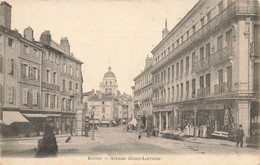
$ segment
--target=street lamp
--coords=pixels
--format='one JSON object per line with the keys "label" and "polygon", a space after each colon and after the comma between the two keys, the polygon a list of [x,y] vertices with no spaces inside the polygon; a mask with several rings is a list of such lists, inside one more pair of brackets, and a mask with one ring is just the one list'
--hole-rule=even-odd
{"label": "street lamp", "polygon": [[93,124],[93,129],[92,127],[93,131],[92,134],[92,138],[90,139],[95,140],[94,131],[94,114],[95,106],[92,106],[92,112],[91,112]]}

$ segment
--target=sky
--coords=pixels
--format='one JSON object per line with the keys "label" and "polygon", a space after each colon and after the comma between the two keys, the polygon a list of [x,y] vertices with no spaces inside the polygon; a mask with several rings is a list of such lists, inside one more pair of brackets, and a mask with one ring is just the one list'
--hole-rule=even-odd
{"label": "sky", "polygon": [[173,28],[190,9],[195,5],[198,0],[58,0],[6,0],[12,7],[12,29],[17,29],[22,35],[24,29],[29,26],[34,29],[34,37],[38,42],[42,32],[46,30],[50,30],[52,39],[59,43],[61,37],[68,37],[70,43],[71,49],[75,57],[83,62],[82,68],[83,80],[83,93],[94,89],[99,91],[99,85],[105,73],[110,65],[117,79],[118,85],[118,89],[122,93],[132,94],[131,86],[135,85],[133,79],[144,70],[146,56],[152,56],[151,51],[162,39],[162,30],[164,27],[166,17],[169,31]]}

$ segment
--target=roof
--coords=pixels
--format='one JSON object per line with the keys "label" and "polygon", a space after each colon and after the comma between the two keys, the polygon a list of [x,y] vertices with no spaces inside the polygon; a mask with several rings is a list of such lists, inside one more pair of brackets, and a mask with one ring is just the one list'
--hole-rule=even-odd
{"label": "roof", "polygon": [[105,73],[103,78],[111,77],[116,78],[114,73],[111,71],[111,67],[109,65],[108,69],[109,70]]}
{"label": "roof", "polygon": [[85,96],[89,96],[94,94],[95,92],[93,89],[92,91],[86,92],[85,92],[81,95]]}
{"label": "roof", "polygon": [[100,98],[98,94],[97,96],[96,94],[92,96],[91,96],[88,101],[111,101],[116,97],[113,95],[106,95],[102,94]]}

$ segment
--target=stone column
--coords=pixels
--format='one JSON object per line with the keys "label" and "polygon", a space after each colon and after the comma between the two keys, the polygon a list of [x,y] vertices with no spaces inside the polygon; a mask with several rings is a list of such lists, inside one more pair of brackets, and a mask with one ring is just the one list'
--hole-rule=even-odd
{"label": "stone column", "polygon": [[167,111],[166,114],[166,131],[169,127],[168,114],[168,113]]}
{"label": "stone column", "polygon": [[161,121],[162,123],[161,116],[161,112],[159,112],[159,128],[158,128],[160,132],[161,130],[162,125]]}
{"label": "stone column", "polygon": [[154,112],[153,115],[153,125],[156,126],[156,116]]}
{"label": "stone column", "polygon": [[245,136],[245,137],[249,137],[250,135],[250,106],[249,101],[239,101],[238,104],[238,119],[237,128],[241,123],[242,125],[244,130]]}

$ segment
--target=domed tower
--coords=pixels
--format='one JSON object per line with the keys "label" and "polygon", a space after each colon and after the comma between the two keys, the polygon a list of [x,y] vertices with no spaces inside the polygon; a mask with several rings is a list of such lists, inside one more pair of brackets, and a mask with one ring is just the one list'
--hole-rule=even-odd
{"label": "domed tower", "polygon": [[108,70],[104,75],[102,82],[100,84],[100,91],[104,94],[110,94],[117,95],[117,89],[118,87],[116,78],[115,74],[111,71],[111,67],[109,66]]}

